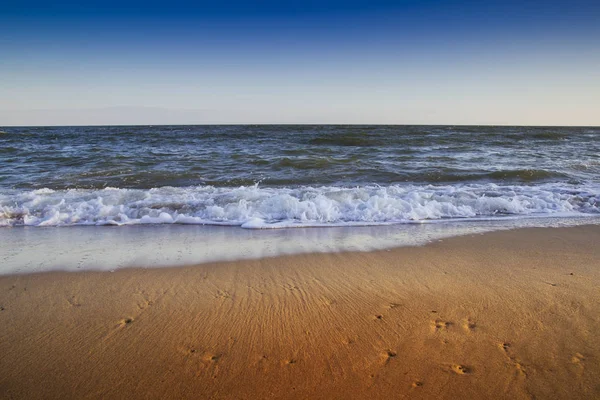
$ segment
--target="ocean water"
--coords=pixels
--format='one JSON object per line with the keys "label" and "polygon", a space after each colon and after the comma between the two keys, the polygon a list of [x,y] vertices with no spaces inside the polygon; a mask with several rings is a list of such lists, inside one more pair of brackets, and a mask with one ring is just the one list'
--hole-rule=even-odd
{"label": "ocean water", "polygon": [[600,223],[600,128],[524,127],[386,126],[202,126],[18,127],[0,128],[0,274],[39,272],[56,269],[77,270],[172,266],[222,260],[242,259],[310,252],[362,251],[421,244],[452,236],[523,227],[553,227]]}
{"label": "ocean water", "polygon": [[0,226],[47,226],[169,224],[229,225],[245,228],[277,228],[327,226],[355,226],[457,221],[470,221],[511,218],[596,216],[600,214],[600,128],[581,127],[337,126],[193,126],[17,127],[3,128],[0,137]]}

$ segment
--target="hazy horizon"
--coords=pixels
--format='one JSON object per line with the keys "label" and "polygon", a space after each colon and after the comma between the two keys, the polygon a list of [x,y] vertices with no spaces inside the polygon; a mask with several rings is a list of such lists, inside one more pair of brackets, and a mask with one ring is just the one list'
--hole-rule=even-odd
{"label": "hazy horizon", "polygon": [[[182,120],[176,120],[173,122],[165,122],[164,118],[157,122],[136,123],[134,122],[119,122],[120,118],[130,119],[132,114],[120,114],[113,124],[102,121],[111,120],[101,116],[96,116],[92,118],[88,118],[84,114],[85,122],[76,122],[82,117],[76,118],[69,116],[68,123],[59,123],[7,124],[1,124],[0,128],[4,127],[8,128],[29,127],[77,127],[96,126],[100,127],[119,126],[201,126],[254,125],[275,126],[280,125],[284,126],[288,125],[293,126],[317,126],[321,125],[328,126],[444,126],[461,126],[518,127],[578,127],[583,128],[587,127],[594,128],[600,127],[600,125],[578,124],[565,125],[555,124],[521,124],[499,123],[460,123],[456,124],[448,123],[392,123],[370,122],[276,122],[221,122],[217,121],[213,122],[179,122]],[[11,111],[0,110],[0,118],[4,121],[9,118],[3,118],[3,115],[8,115]],[[184,110],[161,109],[170,112],[177,111],[176,114]],[[26,110],[31,111],[48,112],[57,110]],[[123,107],[123,111],[131,111],[131,107]],[[65,112],[71,115],[70,110],[58,110]],[[51,117],[44,121],[52,121]],[[153,114],[150,119],[157,117]],[[118,109],[121,107],[107,107]],[[156,109],[149,106],[148,109]]]}
{"label": "hazy horizon", "polygon": [[358,1],[298,2],[231,2],[225,5],[200,2],[194,5],[178,2],[131,2],[126,6],[112,1],[81,4],[66,2],[49,5],[38,1],[25,5],[7,4],[0,12],[0,126],[91,125],[254,124],[348,124],[600,126],[600,3],[582,0],[571,2],[537,0],[524,4],[514,1],[480,3],[468,1],[375,1],[366,5]]}

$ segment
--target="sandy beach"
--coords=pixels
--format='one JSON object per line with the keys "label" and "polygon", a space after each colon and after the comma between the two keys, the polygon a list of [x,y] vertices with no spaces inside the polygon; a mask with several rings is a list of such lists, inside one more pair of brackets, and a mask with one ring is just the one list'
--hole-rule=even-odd
{"label": "sandy beach", "polygon": [[9,399],[66,398],[190,398],[245,399],[279,398],[342,399],[434,398],[529,399],[600,399],[600,225],[568,228],[523,229],[447,239],[423,246],[364,253],[311,254],[173,268],[151,269],[122,269],[115,272],[52,273],[0,276],[0,397]]}

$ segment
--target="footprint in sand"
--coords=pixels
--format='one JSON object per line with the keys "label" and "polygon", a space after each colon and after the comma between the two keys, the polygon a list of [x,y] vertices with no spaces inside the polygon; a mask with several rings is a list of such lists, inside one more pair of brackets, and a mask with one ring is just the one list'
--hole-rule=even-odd
{"label": "footprint in sand", "polygon": [[585,357],[580,353],[576,353],[571,359],[571,363],[575,365],[580,368],[581,371],[583,371],[584,367],[584,363]]}
{"label": "footprint in sand", "polygon": [[504,343],[500,343],[499,346],[504,352],[508,352],[508,349],[509,351],[511,344],[507,342],[502,342]]}
{"label": "footprint in sand", "polygon": [[447,331],[453,324],[452,322],[445,321],[438,319],[436,319],[436,320],[432,322],[432,328],[433,332]]}
{"label": "footprint in sand", "polygon": [[516,369],[516,373],[518,376],[527,377],[525,366],[521,363],[519,359],[511,354],[511,344],[508,342],[503,342],[499,344],[499,348],[504,352],[506,356]]}
{"label": "footprint in sand", "polygon": [[138,304],[138,308],[140,308],[140,310],[144,310],[144,309],[153,305],[154,304],[152,300],[145,299],[142,304]]}
{"label": "footprint in sand", "polygon": [[202,358],[205,361],[210,362],[214,362],[218,361],[221,357],[221,355],[219,354],[209,353],[205,353]]}
{"label": "footprint in sand", "polygon": [[67,301],[71,306],[76,307],[80,307],[81,305],[77,299],[76,300],[76,296],[71,296],[71,297],[67,299]]}
{"label": "footprint in sand", "polygon": [[581,353],[577,353],[572,357],[571,362],[574,363],[581,363],[585,358]]}
{"label": "footprint in sand", "polygon": [[134,318],[128,317],[120,320],[117,325],[112,327],[106,334],[104,338],[104,340],[108,340],[120,332],[124,332],[124,329],[129,326],[134,322]]}
{"label": "footprint in sand", "polygon": [[219,361],[223,354],[198,349],[195,345],[180,348],[186,361],[189,362],[191,367],[196,369],[196,376],[203,376],[207,377],[209,376],[213,379],[217,379],[220,365]]}
{"label": "footprint in sand", "polygon": [[138,309],[143,310],[153,305],[154,301],[143,291],[135,293],[139,296],[143,299],[137,303]]}
{"label": "footprint in sand", "polygon": [[383,362],[383,364],[388,364],[391,360],[397,356],[397,354],[395,351],[388,349],[381,353],[381,358]]}
{"label": "footprint in sand", "polygon": [[524,366],[519,362],[515,362],[514,365],[516,369],[518,375],[525,377],[527,376],[527,374]]}
{"label": "footprint in sand", "polygon": [[461,375],[467,375],[472,373],[472,368],[458,364],[454,364],[451,366],[451,370],[455,373]]}
{"label": "footprint in sand", "polygon": [[219,298],[223,299],[227,299],[231,298],[231,296],[229,292],[225,290],[218,290],[215,295],[214,297],[218,299]]}
{"label": "footprint in sand", "polygon": [[469,333],[472,332],[476,329],[477,325],[476,324],[472,319],[469,318],[463,321],[463,329],[467,332]]}
{"label": "footprint in sand", "polygon": [[179,348],[179,352],[184,356],[197,357],[205,361],[210,361],[214,354],[203,349],[195,345],[191,344],[192,345],[186,345]]}

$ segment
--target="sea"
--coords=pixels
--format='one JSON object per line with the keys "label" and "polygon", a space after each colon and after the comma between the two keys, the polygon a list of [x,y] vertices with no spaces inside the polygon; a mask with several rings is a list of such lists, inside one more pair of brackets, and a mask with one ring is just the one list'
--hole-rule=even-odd
{"label": "sea", "polygon": [[70,270],[181,264],[240,258],[251,258],[310,251],[369,250],[424,243],[449,236],[525,226],[567,226],[600,222],[600,127],[277,125],[139,126],[0,127],[0,259],[4,264],[0,273],[33,272],[59,268]]}

